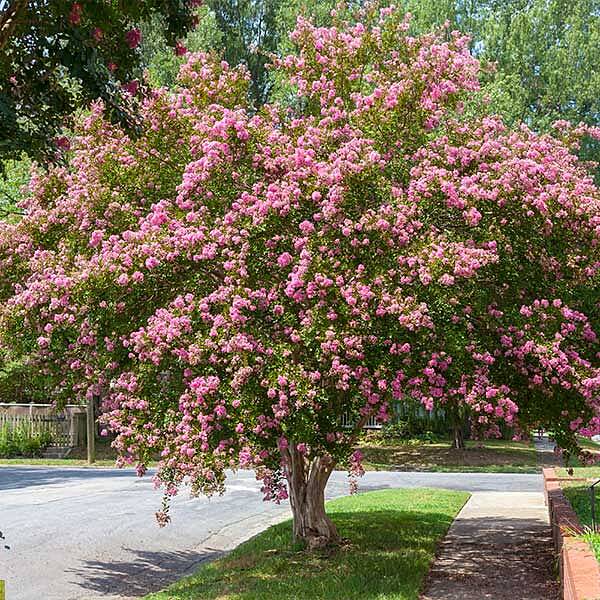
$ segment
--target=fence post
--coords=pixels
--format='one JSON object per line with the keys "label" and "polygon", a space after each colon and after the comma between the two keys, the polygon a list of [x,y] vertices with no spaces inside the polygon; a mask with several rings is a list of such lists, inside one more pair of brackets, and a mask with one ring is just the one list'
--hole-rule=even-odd
{"label": "fence post", "polygon": [[95,433],[94,410],[94,396],[88,397],[86,414],[87,416],[87,460],[88,464],[93,464],[95,461]]}

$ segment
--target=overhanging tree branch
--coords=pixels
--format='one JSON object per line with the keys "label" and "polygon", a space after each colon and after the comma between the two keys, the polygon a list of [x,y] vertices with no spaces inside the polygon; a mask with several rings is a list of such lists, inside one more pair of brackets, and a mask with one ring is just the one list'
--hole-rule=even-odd
{"label": "overhanging tree branch", "polygon": [[10,0],[6,0],[0,3],[0,9],[4,10],[6,4],[6,12],[0,16],[0,50],[4,49],[13,33],[20,16],[26,12],[27,8],[28,0],[17,0],[11,5]]}

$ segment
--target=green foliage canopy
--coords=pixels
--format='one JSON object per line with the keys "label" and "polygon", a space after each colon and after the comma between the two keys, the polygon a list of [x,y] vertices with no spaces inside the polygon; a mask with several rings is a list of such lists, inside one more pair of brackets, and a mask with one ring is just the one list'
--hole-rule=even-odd
{"label": "green foliage canopy", "polygon": [[[103,0],[89,0],[84,3],[65,0],[44,0],[40,2],[28,2],[24,0],[0,0],[0,160],[21,158],[22,153],[40,160],[54,159],[57,150],[56,137],[75,110],[100,96],[109,108],[113,119],[132,125],[136,119],[130,96],[123,92],[120,82],[131,83],[140,73],[139,30],[136,24],[158,13],[164,16],[164,37],[171,44],[192,25],[192,1],[164,0],[107,2]],[[63,139],[57,145],[64,145]]]}

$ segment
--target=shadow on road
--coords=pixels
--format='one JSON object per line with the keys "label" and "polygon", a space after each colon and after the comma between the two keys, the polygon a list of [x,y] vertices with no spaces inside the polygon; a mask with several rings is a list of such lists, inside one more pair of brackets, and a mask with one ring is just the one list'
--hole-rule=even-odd
{"label": "shadow on road", "polygon": [[98,480],[112,478],[124,478],[137,479],[134,469],[120,469],[64,468],[11,467],[0,467],[0,490],[20,489],[29,487],[55,485],[61,485],[71,482]]}
{"label": "shadow on road", "polygon": [[216,559],[223,554],[218,551],[150,551],[126,549],[131,555],[131,561],[83,561],[81,567],[66,570],[71,576],[75,575],[75,580],[70,582],[88,591],[103,595],[141,596],[159,590],[187,574],[191,574],[200,563]]}

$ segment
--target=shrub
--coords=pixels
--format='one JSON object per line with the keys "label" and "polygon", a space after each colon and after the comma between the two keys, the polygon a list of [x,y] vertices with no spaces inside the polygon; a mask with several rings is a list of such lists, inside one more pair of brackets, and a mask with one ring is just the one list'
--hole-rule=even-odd
{"label": "shrub", "polygon": [[16,426],[12,426],[5,424],[0,429],[0,458],[25,457],[40,457],[52,441],[52,437],[49,431],[36,432],[32,432],[31,428],[25,424],[20,424]]}

